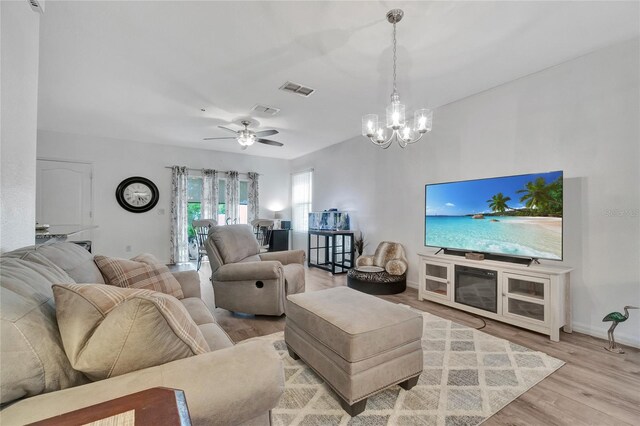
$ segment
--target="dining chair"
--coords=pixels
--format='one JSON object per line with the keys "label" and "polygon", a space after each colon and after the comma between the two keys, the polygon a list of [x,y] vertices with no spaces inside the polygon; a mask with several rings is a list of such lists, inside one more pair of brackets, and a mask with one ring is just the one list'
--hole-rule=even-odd
{"label": "dining chair", "polygon": [[217,221],[210,219],[203,219],[199,220],[193,220],[192,225],[196,234],[196,238],[198,246],[198,250],[197,271],[199,271],[202,262],[202,258],[207,255],[205,246],[205,242],[208,237],[209,229],[213,226],[217,226]]}
{"label": "dining chair", "polygon": [[274,224],[274,220],[266,219],[256,219],[251,222],[251,224],[253,227],[253,231],[260,246],[260,252],[264,253],[268,251],[272,232]]}

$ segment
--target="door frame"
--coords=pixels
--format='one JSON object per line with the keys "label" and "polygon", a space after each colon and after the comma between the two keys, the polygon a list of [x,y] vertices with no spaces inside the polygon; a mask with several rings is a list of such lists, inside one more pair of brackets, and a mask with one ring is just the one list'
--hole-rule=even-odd
{"label": "door frame", "polygon": [[[50,157],[46,157],[36,156],[36,162],[41,161],[48,161],[64,163],[81,164],[88,165],[90,168],[90,202],[89,200],[90,208],[90,213],[91,225],[95,224],[94,223],[95,217],[95,199],[94,195],[95,191],[94,174],[94,161],[71,160],[63,158]],[[38,183],[37,180],[37,174],[36,177],[36,188]],[[36,208],[36,216],[37,214],[37,206]]]}

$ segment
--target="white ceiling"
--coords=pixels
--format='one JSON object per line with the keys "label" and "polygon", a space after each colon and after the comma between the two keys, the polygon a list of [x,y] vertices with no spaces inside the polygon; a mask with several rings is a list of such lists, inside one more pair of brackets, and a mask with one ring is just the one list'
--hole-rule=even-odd
{"label": "white ceiling", "polygon": [[[385,13],[394,6],[403,8],[406,16],[398,26],[398,89],[408,111],[421,107],[435,108],[639,34],[639,2],[382,2],[284,2],[278,1],[234,2],[89,2],[48,0],[41,24],[39,107],[39,129],[233,152],[241,152],[236,141],[202,141],[204,137],[229,136],[216,125],[226,125],[248,114],[255,103],[282,108],[277,117],[257,117],[261,129],[276,128],[281,134],[270,138],[285,143],[285,148],[255,145],[243,153],[291,159],[359,135],[361,116],[366,113],[383,113],[391,91],[391,25],[386,22]],[[318,90],[307,99],[277,90],[287,79]]]}

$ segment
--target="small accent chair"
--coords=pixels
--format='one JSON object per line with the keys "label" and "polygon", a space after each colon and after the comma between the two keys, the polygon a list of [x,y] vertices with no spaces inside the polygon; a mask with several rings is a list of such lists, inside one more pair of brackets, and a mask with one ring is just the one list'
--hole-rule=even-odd
{"label": "small accent chair", "polygon": [[217,224],[217,221],[209,219],[204,219],[200,220],[193,220],[192,225],[196,234],[196,239],[198,246],[198,250],[197,271],[199,271],[202,262],[202,258],[207,255],[205,247],[205,242],[208,236],[209,229]]}
{"label": "small accent chair", "polygon": [[270,240],[274,224],[274,220],[268,219],[256,219],[251,222],[251,224],[253,227],[253,231],[260,246],[261,252],[267,252],[269,249]]}
{"label": "small accent chair", "polygon": [[361,256],[356,260],[356,267],[348,271],[347,278],[347,283],[349,287],[369,294],[393,294],[400,293],[406,290],[406,273],[408,264],[403,247],[400,243],[383,241],[378,246],[373,256],[369,255]]}
{"label": "small accent chair", "polygon": [[212,271],[211,279],[214,290],[216,306],[235,312],[263,315],[281,316],[285,311],[285,303],[287,295],[301,293],[305,291],[305,272],[304,268],[305,252],[301,250],[295,250],[266,253],[260,253],[260,247],[250,225],[240,225],[212,226],[205,244]]}

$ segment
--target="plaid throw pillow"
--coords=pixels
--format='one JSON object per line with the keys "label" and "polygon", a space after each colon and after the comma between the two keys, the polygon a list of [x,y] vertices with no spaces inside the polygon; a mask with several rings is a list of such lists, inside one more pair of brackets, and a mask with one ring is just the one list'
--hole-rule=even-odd
{"label": "plaid throw pillow", "polygon": [[121,288],[109,285],[95,284],[52,285],[56,304],[56,315],[65,351],[74,369],[81,371],[94,380],[99,380],[211,351],[206,340],[182,303],[169,295],[144,289]]}
{"label": "plaid throw pillow", "polygon": [[179,299],[185,298],[181,286],[166,266],[158,262],[153,255],[146,254],[142,254],[131,259],[131,260],[101,256],[95,256],[94,261],[100,270],[107,284],[125,288],[145,289],[155,291],[173,296]]}

